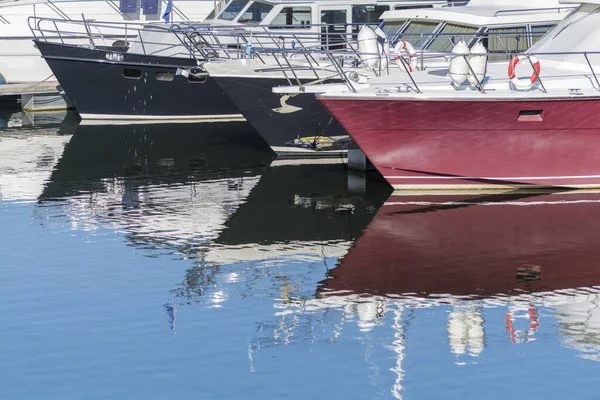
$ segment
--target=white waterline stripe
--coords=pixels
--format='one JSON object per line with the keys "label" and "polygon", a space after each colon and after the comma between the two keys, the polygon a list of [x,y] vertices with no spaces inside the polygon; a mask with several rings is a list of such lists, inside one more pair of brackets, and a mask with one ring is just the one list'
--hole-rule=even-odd
{"label": "white waterline stripe", "polygon": [[596,200],[573,200],[569,201],[565,200],[557,201],[535,201],[529,202],[509,201],[487,202],[455,202],[451,201],[447,202],[428,202],[424,201],[404,202],[385,202],[383,206],[394,205],[406,205],[429,206],[455,206],[459,205],[480,206],[521,206],[551,205],[578,204],[591,204],[600,203],[600,199]]}
{"label": "white waterline stripe", "polygon": [[196,115],[130,115],[108,114],[91,114],[81,113],[80,115],[82,119],[99,120],[121,120],[125,121],[130,120],[187,120],[185,119],[193,120],[210,119],[243,118],[242,114]]}
{"label": "white waterline stripe", "polygon": [[80,114],[82,120],[81,125],[122,124],[151,123],[159,123],[170,122],[174,123],[197,122],[220,122],[241,121],[245,121],[245,119],[241,114],[223,115],[218,115],[196,116],[192,115],[186,116],[164,116],[148,115],[130,116],[118,115],[96,114]]}
{"label": "white waterline stripe", "polygon": [[278,159],[274,160],[270,165],[272,167],[282,166],[286,166],[309,165],[320,165],[339,164],[343,164],[347,163],[347,158],[339,157],[332,157],[318,158],[300,158]]}
{"label": "white waterline stripe", "polygon": [[271,149],[277,153],[294,153],[303,154],[314,153],[328,155],[333,155],[337,154],[345,156],[347,155],[348,151],[347,149],[337,150],[318,150],[300,147],[290,146],[271,146]]}
{"label": "white waterline stripe", "polygon": [[530,180],[558,179],[579,179],[600,178],[600,175],[585,175],[581,176],[558,176],[536,177],[486,177],[452,176],[384,176],[385,179],[448,179],[459,180],[472,179],[495,180],[521,180],[525,179]]}

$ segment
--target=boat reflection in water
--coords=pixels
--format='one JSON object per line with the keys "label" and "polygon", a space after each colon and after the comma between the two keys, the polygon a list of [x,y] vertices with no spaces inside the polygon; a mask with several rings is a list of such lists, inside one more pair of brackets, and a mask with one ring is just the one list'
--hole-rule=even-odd
{"label": "boat reflection in water", "polygon": [[[45,185],[61,156],[75,129],[77,122],[77,115],[72,112],[52,113],[52,119],[44,119],[50,114],[46,113],[39,113],[39,120],[35,125],[21,126],[20,119],[22,113],[4,104],[0,113],[0,166],[0,200],[21,201],[35,201],[41,194]],[[21,109],[17,103],[17,109]]]}
{"label": "boat reflection in water", "polygon": [[[483,357],[490,337],[503,337],[502,343],[528,343],[537,339],[539,330],[557,324],[562,342],[582,357],[600,361],[600,253],[597,242],[600,237],[600,193],[571,192],[553,193],[538,192],[527,194],[483,195],[393,195],[378,212],[348,252],[319,284],[316,294],[309,298],[289,293],[294,281],[282,286],[280,300],[276,301],[276,321],[265,324],[273,330],[259,329],[251,349],[252,358],[261,348],[322,340],[324,326],[329,326],[329,340],[341,340],[345,329],[355,334],[350,323],[368,337],[371,331],[387,326],[393,329],[385,345],[395,354],[396,364],[391,370],[396,377],[392,391],[396,397],[401,397],[402,382],[406,373],[402,365],[406,353],[407,339],[411,334],[409,326],[421,318],[442,317],[438,325],[445,325],[449,347],[459,365]],[[318,330],[313,324],[322,324]]]}
{"label": "boat reflection in water", "polygon": [[390,193],[390,188],[380,177],[369,181],[363,192],[356,192],[349,189],[346,167],[337,163],[329,164],[294,164],[282,163],[276,160],[264,172],[246,200],[224,225],[223,229],[201,261],[187,271],[184,281],[171,292],[174,304],[201,302],[216,306],[232,297],[244,297],[253,293],[263,284],[266,291],[286,282],[285,271],[297,268],[302,270],[301,274],[317,273],[322,274],[334,266],[361,233]]}
{"label": "boat reflection in water", "polygon": [[64,215],[72,229],[95,230],[104,229],[123,230],[130,244],[177,254],[184,257],[193,257],[218,235],[223,223],[244,200],[258,180],[263,169],[271,162],[273,155],[249,125],[242,123],[215,123],[209,124],[79,126],[67,145],[40,198],[39,217],[47,221],[57,213]]}

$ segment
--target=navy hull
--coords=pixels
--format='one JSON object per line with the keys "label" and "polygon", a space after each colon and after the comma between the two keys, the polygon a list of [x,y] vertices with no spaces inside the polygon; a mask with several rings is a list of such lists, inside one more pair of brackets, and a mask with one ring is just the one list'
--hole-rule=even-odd
{"label": "navy hull", "polygon": [[37,46],[66,93],[84,120],[114,120],[125,121],[172,120],[219,120],[242,119],[236,108],[207,74],[190,78],[177,74],[178,68],[185,69],[196,67],[196,61],[192,59],[151,56],[110,51],[103,49],[90,49],[78,46],[36,41]]}
{"label": "navy hull", "polygon": [[93,193],[104,188],[106,179],[132,179],[132,184],[166,184],[196,182],[215,179],[243,177],[249,172],[268,166],[275,156],[247,122],[219,122],[207,124],[184,123],[178,124],[166,123],[162,124],[114,125],[110,126],[96,125],[78,125],[41,196],[42,200],[68,197],[87,192]]}
{"label": "navy hull", "polygon": [[[291,107],[283,112],[274,111],[282,107],[282,95],[271,92],[273,87],[290,85],[286,79],[226,77],[211,77],[227,95],[238,109],[273,149],[278,155],[295,153],[302,155],[302,150],[311,150],[311,145],[304,148],[294,147],[289,144],[298,138],[309,137],[346,137],[347,133],[341,126],[321,105],[316,99],[314,94],[300,94],[289,98],[285,103]],[[342,150],[353,146],[351,141],[341,140],[335,148]]]}

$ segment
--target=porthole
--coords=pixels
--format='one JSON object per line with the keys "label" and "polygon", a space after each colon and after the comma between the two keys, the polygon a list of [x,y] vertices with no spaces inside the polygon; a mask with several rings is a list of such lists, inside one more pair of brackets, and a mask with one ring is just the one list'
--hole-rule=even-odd
{"label": "porthole", "polygon": [[128,79],[137,79],[141,78],[142,74],[142,71],[138,69],[133,69],[127,68],[123,70],[123,77],[127,78]]}
{"label": "porthole", "polygon": [[159,81],[173,81],[174,79],[174,74],[171,72],[157,72],[156,75],[156,79]]}

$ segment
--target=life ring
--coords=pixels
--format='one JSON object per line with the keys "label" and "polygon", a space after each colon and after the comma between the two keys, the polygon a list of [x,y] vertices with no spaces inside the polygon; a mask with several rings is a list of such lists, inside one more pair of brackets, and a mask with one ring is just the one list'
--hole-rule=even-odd
{"label": "life ring", "polygon": [[410,43],[403,40],[400,40],[396,45],[394,49],[395,59],[397,64],[400,69],[403,69],[400,59],[400,54],[403,49],[407,53],[409,57],[409,71],[412,72],[416,69],[417,65],[417,57],[416,52],[414,48]]}
{"label": "life ring", "polygon": [[539,327],[538,316],[538,310],[532,305],[534,304],[529,304],[527,310],[528,317],[529,321],[529,330],[516,330],[514,327],[514,310],[509,310],[505,315],[506,331],[510,333],[510,338],[511,342],[516,343],[520,340],[519,336],[524,333],[525,340],[529,340],[536,332],[537,328]]}
{"label": "life ring", "polygon": [[[540,73],[541,68],[539,60],[533,56],[528,56],[516,55],[510,62],[508,68],[508,75],[510,80],[514,86],[518,89],[523,90],[527,90],[532,87],[537,80]],[[517,78],[515,72],[516,66],[522,61],[527,60],[527,59],[531,61],[535,70],[528,80]]]}

